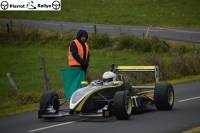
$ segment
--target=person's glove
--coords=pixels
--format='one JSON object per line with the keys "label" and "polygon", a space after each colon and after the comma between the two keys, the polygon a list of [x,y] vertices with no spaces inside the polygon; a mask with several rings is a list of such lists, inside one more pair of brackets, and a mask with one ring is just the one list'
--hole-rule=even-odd
{"label": "person's glove", "polygon": [[88,67],[84,64],[81,64],[81,66],[82,70],[86,72],[87,68]]}

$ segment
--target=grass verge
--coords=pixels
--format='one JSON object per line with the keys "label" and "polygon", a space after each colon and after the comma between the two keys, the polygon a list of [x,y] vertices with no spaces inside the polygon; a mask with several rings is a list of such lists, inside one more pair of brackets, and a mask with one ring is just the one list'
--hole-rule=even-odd
{"label": "grass verge", "polygon": [[200,80],[200,75],[196,75],[194,76],[193,74],[192,76],[188,76],[178,79],[169,80],[165,81],[173,84],[178,84],[190,82]]}
{"label": "grass verge", "polygon": [[186,131],[181,132],[183,133],[200,133],[200,127],[196,127],[191,129],[190,129]]}
{"label": "grass verge", "polygon": [[[0,60],[1,64],[0,75],[0,99],[0,111],[5,112],[3,114],[22,110],[29,106],[32,108],[32,103],[34,105],[38,103],[42,92],[43,92],[43,86],[41,78],[40,63],[40,57],[44,56],[46,60],[47,71],[51,86],[55,90],[59,92],[59,94],[63,95],[63,83],[61,73],[61,69],[66,66],[67,58],[66,60],[67,51],[67,47],[75,34],[74,32],[66,33],[60,33],[53,31],[41,31],[37,29],[28,29],[24,27],[16,28],[16,27],[9,33],[2,28],[0,32]],[[160,68],[160,76],[162,81],[177,79],[182,79],[173,81],[173,83],[180,83],[193,80],[198,80],[200,72],[199,65],[200,67],[200,46],[193,44],[181,43],[164,41],[157,38],[141,38],[133,36],[120,36],[98,35],[95,40],[92,33],[89,40],[91,58],[88,73],[88,80],[99,79],[103,73],[103,72],[108,71],[111,64],[124,65],[158,65]],[[9,71],[16,81],[19,88],[17,95],[13,91],[12,87],[10,85],[6,76]],[[130,76],[130,79],[136,83],[153,82],[150,80],[150,75],[139,75],[139,79],[134,76]]]}
{"label": "grass verge", "polygon": [[0,116],[4,116],[13,115],[19,113],[31,111],[38,110],[39,106],[39,103],[35,103],[33,104],[24,105],[18,106],[14,105],[6,108],[1,109],[0,114]]}
{"label": "grass verge", "polygon": [[23,11],[17,12],[18,11],[6,12],[1,12],[0,17],[13,18],[31,19],[42,20],[63,21],[70,22],[77,22],[107,24],[114,24],[135,25],[151,26],[174,27],[181,27],[186,28],[184,27],[200,28],[200,7],[199,9],[200,1],[198,0],[178,0],[174,1],[170,0],[136,0],[132,1],[128,0],[101,0],[97,1],[91,0],[62,0],[62,10],[59,12],[45,12],[41,11],[35,12],[27,12]]}

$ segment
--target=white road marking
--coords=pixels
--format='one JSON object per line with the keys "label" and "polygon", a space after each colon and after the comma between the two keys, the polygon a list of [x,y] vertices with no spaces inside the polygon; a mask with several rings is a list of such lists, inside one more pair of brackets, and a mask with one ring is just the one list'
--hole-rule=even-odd
{"label": "white road marking", "polygon": [[61,126],[66,125],[67,125],[77,122],[82,121],[87,119],[88,118],[84,119],[79,119],[81,120],[67,122],[54,125],[44,127],[31,130],[27,131],[30,133],[43,130],[47,129]]}
{"label": "white road marking", "polygon": [[184,102],[197,99],[200,99],[200,97],[192,97],[194,98],[189,98],[177,101],[180,102]]}

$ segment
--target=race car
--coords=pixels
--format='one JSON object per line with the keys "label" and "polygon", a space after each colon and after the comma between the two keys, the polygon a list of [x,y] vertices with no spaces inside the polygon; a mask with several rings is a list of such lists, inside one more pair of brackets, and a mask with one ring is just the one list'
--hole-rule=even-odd
{"label": "race car", "polygon": [[[132,113],[137,110],[143,110],[150,105],[154,106],[159,110],[170,110],[173,108],[175,96],[173,86],[169,83],[159,83],[159,70],[158,66],[118,66],[112,65],[111,69],[103,74],[102,79],[97,80],[93,80],[90,84],[75,91],[72,95],[70,99],[68,108],[60,110],[60,106],[59,97],[54,91],[48,91],[43,94],[40,101],[40,108],[38,112],[38,118],[53,118],[65,116],[69,115],[90,116],[95,116],[110,117],[114,115],[117,119],[121,120],[125,120],[129,119]],[[147,72],[153,72],[154,76],[154,80],[155,82],[153,86],[135,86],[127,83],[122,73],[131,73],[134,72],[141,72],[145,74]]]}

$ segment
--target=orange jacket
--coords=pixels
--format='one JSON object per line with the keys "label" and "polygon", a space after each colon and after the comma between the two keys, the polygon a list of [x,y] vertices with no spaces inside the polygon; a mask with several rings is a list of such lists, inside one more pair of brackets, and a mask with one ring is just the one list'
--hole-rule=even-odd
{"label": "orange jacket", "polygon": [[[68,52],[68,65],[71,66],[80,66],[81,64],[75,60],[73,56],[72,55],[70,48],[70,47],[69,45]],[[75,43],[78,50],[78,53],[82,60],[83,60],[84,51],[81,43],[76,39],[72,41],[76,42]],[[88,58],[89,49],[87,43],[85,43],[86,47],[86,58]]]}

